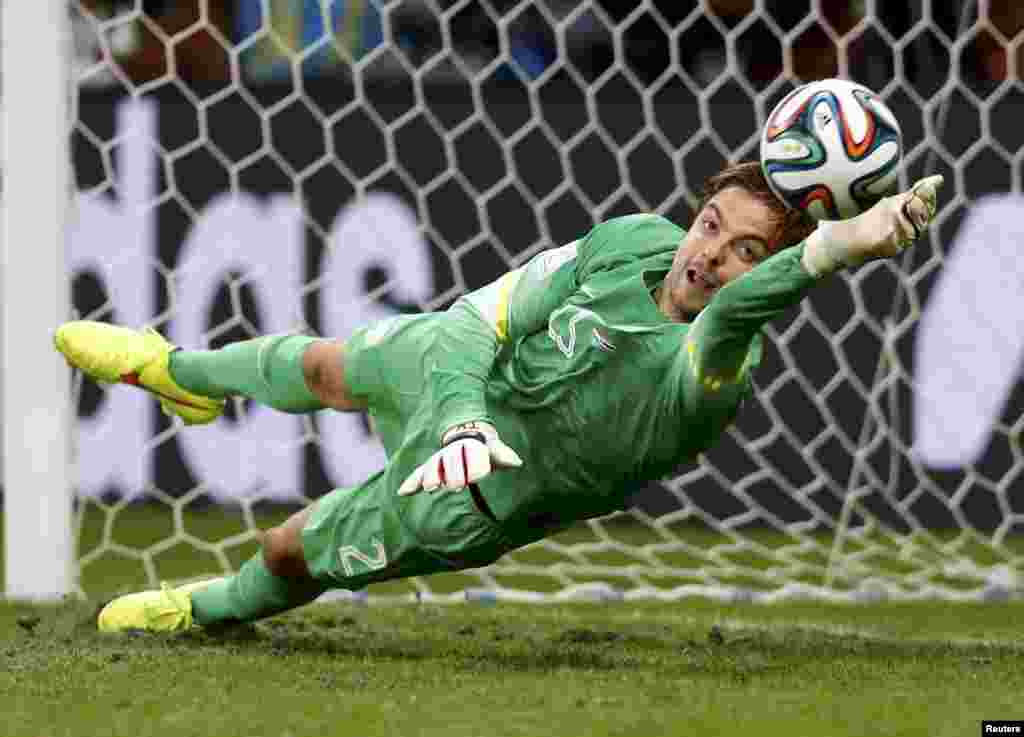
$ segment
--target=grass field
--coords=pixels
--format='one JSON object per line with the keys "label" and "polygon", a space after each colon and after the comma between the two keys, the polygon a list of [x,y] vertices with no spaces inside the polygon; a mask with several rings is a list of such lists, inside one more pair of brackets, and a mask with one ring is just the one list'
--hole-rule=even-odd
{"label": "grass field", "polygon": [[[691,599],[670,604],[624,602],[529,605],[471,603],[398,605],[321,604],[220,636],[196,632],[177,637],[101,636],[94,629],[95,602],[72,601],[53,608],[0,603],[0,736],[45,735],[294,735],[638,735],[978,735],[981,719],[1024,719],[1024,602],[976,604],[920,603],[839,606],[816,603],[726,606]],[[201,541],[238,533],[240,543],[224,553],[234,562],[252,552],[239,520],[193,512],[179,518],[141,506],[110,516],[86,509],[80,538],[84,552],[113,545],[120,554],[98,556],[86,569],[84,584],[89,593],[118,591],[145,583],[147,556],[160,577],[176,578],[216,569],[217,558],[178,544],[162,549],[160,541],[173,531]],[[284,512],[258,520],[266,525]],[[457,576],[441,588],[458,586]]]}
{"label": "grass field", "polygon": [[393,606],[319,605],[218,638],[199,633],[170,638],[101,636],[92,629],[91,608],[73,604],[54,609],[0,606],[0,711],[4,735],[176,735],[320,735],[737,735],[978,735],[980,719],[1024,718],[1024,607],[1018,604],[837,606],[803,605],[727,607],[691,602],[671,605],[635,604]]}

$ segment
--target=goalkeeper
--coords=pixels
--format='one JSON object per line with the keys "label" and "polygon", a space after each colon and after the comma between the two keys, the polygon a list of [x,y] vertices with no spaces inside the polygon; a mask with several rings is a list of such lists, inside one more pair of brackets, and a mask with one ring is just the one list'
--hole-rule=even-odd
{"label": "goalkeeper", "polygon": [[358,590],[374,582],[488,565],[504,554],[582,520],[623,509],[629,492],[643,482],[663,477],[714,444],[751,390],[750,375],[760,358],[760,329],[835,269],[897,254],[920,234],[934,215],[940,176],[921,180],[911,191],[884,199],[855,219],[814,224],[776,200],[756,163],[733,165],[711,179],[692,229],[685,231],[658,215],[640,214],[606,220],[578,241],[547,251],[439,313],[394,317],[363,328],[343,343],[297,335],[266,336],[210,351],[177,350],[153,331],[139,332],[96,322],[71,322],[57,329],[56,346],[72,364],[99,381],[129,383],[155,393],[165,411],[193,425],[215,420],[230,396],[244,396],[285,412],[369,411],[389,457],[386,467],[356,488],[337,488],[261,536],[261,549],[232,576],[118,597],[99,612],[101,631],[167,631],[256,620],[303,605],[332,587]]}

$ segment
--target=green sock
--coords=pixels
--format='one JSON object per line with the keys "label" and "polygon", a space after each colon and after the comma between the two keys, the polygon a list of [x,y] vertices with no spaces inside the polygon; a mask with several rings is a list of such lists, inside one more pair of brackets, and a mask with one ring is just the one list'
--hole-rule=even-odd
{"label": "green sock", "polygon": [[258,552],[242,566],[238,573],[191,593],[193,621],[202,626],[249,622],[280,613],[309,603],[328,588],[317,582],[305,579],[291,579],[274,575],[267,569],[263,560],[262,552]]}
{"label": "green sock", "polygon": [[206,397],[221,399],[234,395],[247,397],[272,408],[291,413],[306,413],[323,409],[324,405],[312,393],[306,385],[302,364],[302,357],[307,347],[317,339],[300,335],[278,335],[237,342],[216,350],[187,351],[178,350],[171,353],[169,363],[170,376],[184,389]]}

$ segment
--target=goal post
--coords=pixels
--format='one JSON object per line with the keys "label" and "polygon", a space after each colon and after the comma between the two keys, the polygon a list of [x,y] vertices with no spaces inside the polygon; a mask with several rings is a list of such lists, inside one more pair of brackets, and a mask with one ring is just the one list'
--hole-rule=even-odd
{"label": "goal post", "polygon": [[65,231],[70,191],[67,3],[62,0],[42,0],[2,4],[2,105],[2,252],[2,368],[4,561],[5,596],[12,599],[54,600],[74,591],[74,558],[69,434],[70,402],[70,373],[52,346],[53,329],[69,315],[69,285],[65,251]]}

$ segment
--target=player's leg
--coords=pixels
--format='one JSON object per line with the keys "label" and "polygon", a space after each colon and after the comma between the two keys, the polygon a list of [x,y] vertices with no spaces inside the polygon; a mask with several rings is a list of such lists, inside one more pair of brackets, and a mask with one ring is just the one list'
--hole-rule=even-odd
{"label": "player's leg", "polygon": [[97,618],[100,631],[113,632],[139,630],[173,633],[187,629],[193,624],[204,626],[224,626],[254,621],[290,610],[309,603],[332,586],[332,582],[315,579],[311,573],[303,552],[302,533],[314,509],[315,503],[295,513],[283,523],[261,533],[261,549],[242,565],[237,574],[172,588],[166,586],[159,591],[149,591],[119,597],[104,607]]}
{"label": "player's leg", "polygon": [[[510,547],[496,524],[477,504],[470,493],[395,495],[402,481],[436,450],[432,405],[423,401],[424,353],[433,346],[429,315],[395,318],[354,334],[344,346],[314,340],[302,353],[302,374],[311,390],[315,389],[325,405],[339,406],[355,397],[369,397],[381,435],[392,459],[387,468],[354,489],[336,489],[264,536],[261,551],[243,565],[238,574],[214,581],[120,597],[106,607],[100,615],[99,628],[108,631],[135,629],[169,632],[184,630],[194,622],[206,625],[250,621],[300,606],[328,588],[362,589],[373,582],[488,564]],[[230,345],[221,358],[242,361],[245,355],[230,355]]]}
{"label": "player's leg", "polygon": [[61,326],[54,337],[56,346],[69,362],[96,380],[107,383],[128,383],[155,393],[166,413],[181,416],[189,425],[210,422],[221,414],[226,397],[239,395],[285,412],[302,413],[331,408],[343,411],[364,409],[365,404],[352,396],[345,379],[344,349],[341,343],[297,335],[274,335],[238,342],[216,350],[186,351],[177,349],[154,331],[138,331],[98,322],[76,321]]}
{"label": "player's leg", "polygon": [[364,410],[365,403],[353,397],[347,386],[344,368],[344,346],[341,342],[298,335],[272,335],[234,343],[215,350],[175,350],[169,356],[169,371],[174,380],[184,388],[200,395],[222,399],[231,396],[243,396],[278,410],[293,413],[305,413],[330,408],[341,411]]}
{"label": "player's leg", "polygon": [[358,590],[376,582],[486,565],[512,547],[499,527],[467,492],[399,497],[394,492],[409,467],[426,458],[429,450],[410,455],[408,461],[377,474],[357,489],[336,489],[262,536],[262,549],[231,576],[191,585],[127,595],[114,600],[101,611],[97,623],[102,632],[141,630],[170,633],[183,631],[194,624],[211,627],[255,621],[307,604],[329,588]]}
{"label": "player's leg", "polygon": [[303,370],[306,384],[312,393],[323,406],[339,411],[360,411],[366,409],[368,403],[366,399],[354,396],[353,390],[346,376],[346,344],[340,341],[322,340],[310,344],[303,356]]}
{"label": "player's leg", "polygon": [[225,625],[253,621],[284,612],[309,603],[330,587],[329,582],[319,581],[313,577],[305,560],[302,545],[302,532],[313,509],[311,505],[292,515],[286,522],[263,533],[261,550],[243,564],[235,575],[213,581],[209,586],[196,589],[191,593],[192,619],[194,623],[203,626]]}
{"label": "player's leg", "polygon": [[326,583],[315,580],[310,573],[302,552],[301,531],[312,511],[312,505],[294,514],[284,523],[261,534],[261,549],[233,575],[194,583],[175,588],[164,586],[160,591],[147,591],[120,597],[107,604],[99,613],[97,625],[101,631],[114,632],[137,630],[172,633],[188,629],[193,623],[203,626],[229,625],[252,621],[284,612],[311,602],[329,587]]}

